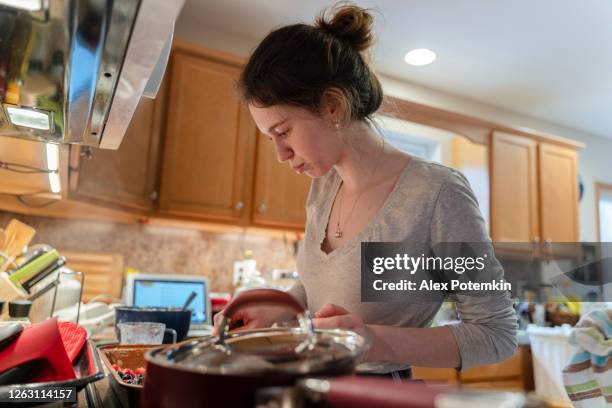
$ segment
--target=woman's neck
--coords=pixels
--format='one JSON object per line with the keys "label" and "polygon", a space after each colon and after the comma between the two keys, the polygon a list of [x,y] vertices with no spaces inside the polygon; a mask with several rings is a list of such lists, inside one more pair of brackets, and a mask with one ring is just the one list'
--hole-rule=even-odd
{"label": "woman's neck", "polygon": [[374,181],[380,178],[381,174],[381,169],[384,173],[384,167],[385,156],[391,154],[392,149],[368,124],[361,122],[357,122],[345,129],[346,134],[344,148],[339,160],[335,165],[336,170],[343,181],[345,189],[352,193],[356,193],[369,188]]}

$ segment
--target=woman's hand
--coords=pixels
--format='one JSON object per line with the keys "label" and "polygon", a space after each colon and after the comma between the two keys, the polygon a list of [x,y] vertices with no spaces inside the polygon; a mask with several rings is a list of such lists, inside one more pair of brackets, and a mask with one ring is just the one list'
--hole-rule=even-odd
{"label": "woman's hand", "polygon": [[339,328],[351,330],[363,333],[363,332],[367,331],[367,327],[364,323],[360,316],[351,313],[340,306],[329,303],[326,304],[318,311],[314,315],[313,321],[315,328],[322,329],[328,329]]}
{"label": "woman's hand", "polygon": [[[288,321],[295,317],[295,313],[284,306],[252,306],[239,309],[234,315],[230,324],[230,330],[235,332],[254,329],[271,327],[275,323]],[[214,316],[214,335],[218,335],[218,329],[222,316],[223,310]]]}
{"label": "woman's hand", "polygon": [[[360,358],[358,362],[369,361],[377,358],[379,348],[387,346],[382,342],[380,342],[375,334],[375,332],[370,326],[365,324],[360,316],[352,313],[338,305],[329,303],[324,305],[321,309],[314,314],[313,323],[316,329],[332,329],[337,328],[355,331],[371,341],[371,346]],[[386,349],[383,353],[386,354]]]}

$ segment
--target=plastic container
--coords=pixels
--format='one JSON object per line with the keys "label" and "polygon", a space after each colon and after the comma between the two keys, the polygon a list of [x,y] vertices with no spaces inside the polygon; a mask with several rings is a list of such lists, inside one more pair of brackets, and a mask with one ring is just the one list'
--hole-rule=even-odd
{"label": "plastic container", "polygon": [[572,329],[570,325],[565,325],[558,327],[541,327],[530,324],[527,328],[527,332],[529,336],[532,353],[535,387],[535,394],[540,397],[572,404],[566,393],[563,381],[562,371],[571,357],[578,350],[569,343],[568,339]]}

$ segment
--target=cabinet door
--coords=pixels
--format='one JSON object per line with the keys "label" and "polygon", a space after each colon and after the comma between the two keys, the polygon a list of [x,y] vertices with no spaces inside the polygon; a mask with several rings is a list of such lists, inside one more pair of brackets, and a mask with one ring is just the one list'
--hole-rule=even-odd
{"label": "cabinet door", "polygon": [[575,242],[579,239],[578,222],[578,187],[577,164],[577,154],[574,149],[542,143],[539,147],[539,177],[541,208],[541,222],[542,238],[547,242]]}
{"label": "cabinet door", "polygon": [[311,180],[307,175],[298,175],[286,164],[282,164],[278,162],[273,144],[259,134],[257,138],[256,174],[252,221],[256,225],[304,229],[306,218],[306,201],[310,186]]}
{"label": "cabinet door", "polygon": [[105,206],[109,204],[136,210],[149,211],[152,207],[156,194],[155,190],[156,186],[161,116],[161,102],[163,95],[156,100],[142,98],[131,121],[119,150],[92,149],[90,155],[83,149],[74,148],[71,169],[71,199],[93,202]]}
{"label": "cabinet door", "polygon": [[231,222],[248,221],[248,199],[251,190],[255,126],[246,107],[237,98],[236,83],[240,70],[239,66],[181,53],[174,52],[172,59],[164,158],[160,202],[160,211],[167,214]]}
{"label": "cabinet door", "polygon": [[529,242],[539,240],[538,196],[537,191],[537,143],[529,138],[499,132],[495,132],[491,139],[491,235],[494,242]]}

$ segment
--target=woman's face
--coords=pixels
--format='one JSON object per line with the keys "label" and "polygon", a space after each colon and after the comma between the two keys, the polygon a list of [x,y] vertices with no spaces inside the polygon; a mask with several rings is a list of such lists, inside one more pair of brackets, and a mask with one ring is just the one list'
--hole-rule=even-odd
{"label": "woman's face", "polygon": [[343,144],[339,133],[334,127],[331,120],[326,120],[302,108],[279,105],[263,108],[249,105],[249,109],[254,120],[262,135],[269,138],[275,148],[279,162],[288,164],[295,171],[299,174],[305,174],[314,178],[323,176],[338,162],[342,151]]}

